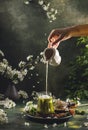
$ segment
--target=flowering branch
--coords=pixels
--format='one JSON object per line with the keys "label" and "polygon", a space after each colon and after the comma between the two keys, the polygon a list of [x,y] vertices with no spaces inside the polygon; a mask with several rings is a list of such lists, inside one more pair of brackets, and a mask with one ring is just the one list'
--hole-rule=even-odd
{"label": "flowering branch", "polygon": [[0,49],[0,74],[3,75],[3,76],[11,81],[13,82],[11,83],[18,84],[21,80],[22,82],[24,78],[27,74],[29,70],[34,70],[35,66],[38,62],[39,61],[37,56],[36,60],[33,60],[33,55],[29,55],[26,60],[26,62],[22,61],[20,61],[20,63],[18,65],[20,69],[19,70],[15,69],[14,70],[10,64],[9,66],[9,61],[8,63],[7,59],[4,58],[4,54]]}

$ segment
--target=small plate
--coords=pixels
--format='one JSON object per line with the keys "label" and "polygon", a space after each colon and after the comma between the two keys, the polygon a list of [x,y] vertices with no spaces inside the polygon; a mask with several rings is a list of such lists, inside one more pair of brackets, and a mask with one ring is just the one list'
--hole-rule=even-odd
{"label": "small plate", "polygon": [[38,117],[40,116],[36,117],[38,116],[33,116],[29,114],[26,114],[27,119],[33,122],[45,124],[54,124],[55,123],[60,124],[68,121],[72,116],[73,115],[69,115],[64,117],[57,118],[59,117]]}

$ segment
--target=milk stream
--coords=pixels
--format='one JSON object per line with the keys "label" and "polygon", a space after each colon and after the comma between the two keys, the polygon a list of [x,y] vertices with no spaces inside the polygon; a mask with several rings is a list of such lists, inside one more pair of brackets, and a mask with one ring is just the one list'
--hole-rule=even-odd
{"label": "milk stream", "polygon": [[46,90],[46,94],[47,96],[48,86],[48,62],[47,60],[46,67],[46,89],[45,92]]}

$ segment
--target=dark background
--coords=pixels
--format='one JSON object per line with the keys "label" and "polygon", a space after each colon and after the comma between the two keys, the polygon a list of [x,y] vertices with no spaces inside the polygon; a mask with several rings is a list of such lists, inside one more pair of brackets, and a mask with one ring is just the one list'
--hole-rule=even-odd
{"label": "dark background", "polygon": [[[88,0],[82,1],[84,0],[46,0],[51,3],[51,8],[54,8],[58,10],[58,14],[56,16],[56,20],[51,22],[49,22],[51,21],[47,18],[46,13],[38,3],[38,0],[31,0],[28,5],[25,4],[25,0],[0,0],[0,48],[4,53],[10,64],[15,68],[19,62],[19,61],[24,60],[25,60],[27,56],[31,54],[35,56],[35,57],[39,55],[41,51],[43,51],[47,46],[47,42],[48,44],[47,38],[51,30],[55,28],[59,28],[64,27],[88,23]],[[62,61],[60,66],[56,67],[49,66],[49,72],[48,87],[49,91],[53,92],[55,96],[60,97],[65,97],[65,92],[64,90],[68,76],[70,71],[69,64],[79,53],[79,50],[76,45],[77,39],[78,38],[72,38],[68,40],[61,43],[58,49],[62,58]],[[17,85],[17,89],[22,89],[26,91],[27,91],[30,95],[32,91],[41,91],[45,90],[45,65],[41,63],[42,64],[39,64],[32,76],[31,80],[27,78],[22,82]],[[1,77],[0,80],[0,91],[4,93],[7,88],[7,81]],[[36,76],[37,73],[39,73],[39,76]],[[37,84],[37,81],[39,81],[39,84]]]}

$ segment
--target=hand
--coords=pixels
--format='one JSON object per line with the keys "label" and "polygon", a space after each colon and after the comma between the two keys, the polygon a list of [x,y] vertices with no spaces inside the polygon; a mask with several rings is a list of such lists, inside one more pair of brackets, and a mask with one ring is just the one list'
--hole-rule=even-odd
{"label": "hand", "polygon": [[60,42],[68,39],[71,38],[70,30],[65,28],[64,29],[60,29],[52,30],[48,38],[49,44],[48,42],[48,47],[58,48],[57,47],[59,46]]}

